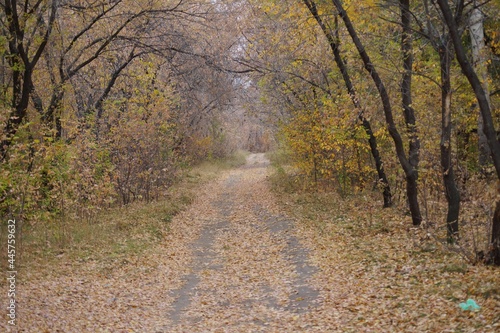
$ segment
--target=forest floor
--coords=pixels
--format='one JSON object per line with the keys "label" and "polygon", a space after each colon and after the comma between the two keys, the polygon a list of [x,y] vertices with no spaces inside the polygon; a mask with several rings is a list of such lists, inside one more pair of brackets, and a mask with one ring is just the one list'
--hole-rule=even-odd
{"label": "forest floor", "polygon": [[[251,154],[244,166],[223,172],[220,176],[200,187],[192,204],[170,221],[167,232],[162,234],[161,241],[136,254],[110,261],[92,258],[77,261],[67,257],[31,271],[27,269],[17,291],[18,310],[15,330],[4,321],[0,322],[0,330],[26,332],[355,332],[500,332],[500,269],[467,265],[455,254],[448,254],[430,243],[426,245],[417,239],[420,231],[407,230],[406,221],[396,221],[390,210],[371,217],[367,228],[362,228],[347,214],[353,210],[369,210],[355,202],[330,201],[329,207],[316,198],[284,194],[279,196],[271,190],[269,161],[261,154]],[[471,297],[482,307],[478,312],[463,311],[458,306]]]}

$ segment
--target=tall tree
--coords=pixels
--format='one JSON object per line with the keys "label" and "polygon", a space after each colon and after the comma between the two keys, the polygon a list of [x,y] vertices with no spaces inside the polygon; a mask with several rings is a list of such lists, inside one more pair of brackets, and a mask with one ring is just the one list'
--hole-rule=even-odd
{"label": "tall tree", "polygon": [[[423,16],[424,23],[419,25],[422,27],[421,34],[430,41],[432,46],[438,54],[439,58],[440,70],[441,106],[441,130],[440,151],[441,155],[440,160],[442,171],[442,175],[448,207],[446,221],[448,240],[451,243],[458,235],[459,229],[459,225],[458,221],[460,212],[460,193],[457,186],[452,158],[452,145],[451,141],[452,127],[452,102],[451,69],[452,61],[454,54],[451,38],[447,30],[443,26],[441,19],[435,19],[436,13],[426,0],[423,2],[424,8]],[[457,11],[457,18],[462,15],[462,11]]]}
{"label": "tall tree", "polygon": [[410,0],[399,0],[402,30],[401,39],[401,49],[403,61],[403,71],[401,84],[402,104],[407,130],[409,137],[409,148],[407,160],[411,169],[406,173],[407,177],[407,195],[411,211],[414,218],[414,224],[418,222],[419,206],[417,194],[418,192],[417,186],[420,145],[420,141],[418,136],[415,113],[412,103],[412,84],[413,62],[413,33],[411,25],[412,15],[410,9]]}
{"label": "tall tree", "polygon": [[[445,22],[448,27],[455,51],[456,57],[464,74],[467,78],[475,94],[481,113],[483,120],[483,127],[488,143],[498,179],[500,179],[500,143],[497,139],[490,106],[489,101],[480,79],[469,60],[462,44],[461,36],[458,30],[456,19],[450,6],[447,0],[437,0],[441,12]],[[497,201],[492,226],[491,240],[490,261],[500,265],[500,214],[496,213],[500,211],[500,201]],[[458,10],[464,6],[463,0],[459,0],[457,6]]]}
{"label": "tall tree", "polygon": [[[183,14],[182,0],[173,5],[159,5],[152,3],[142,6],[136,6],[125,0],[110,1],[100,0],[98,2],[84,3],[78,6],[67,3],[63,3],[60,8],[61,16],[56,22],[59,38],[54,42],[50,51],[47,55],[47,69],[51,78],[50,95],[45,104],[42,98],[38,98],[39,102],[34,104],[42,115],[42,119],[49,127],[56,126],[56,136],[60,137],[62,133],[61,122],[61,104],[64,99],[68,84],[72,84],[77,92],[82,92],[84,87],[88,85],[88,78],[96,68],[103,73],[108,73],[107,78],[101,76],[105,83],[101,86],[91,82],[91,94],[87,95],[86,105],[79,104],[78,116],[82,118],[87,115],[95,113],[97,123],[102,116],[103,111],[102,106],[123,70],[137,58],[148,53],[164,54],[171,50],[172,45],[165,40],[164,29],[170,15]],[[160,45],[161,41],[165,41],[164,45]]]}
{"label": "tall tree", "polygon": [[392,204],[392,195],[378,147],[376,137],[375,137],[370,123],[363,113],[365,113],[356,90],[353,84],[346,65],[340,54],[339,41],[335,36],[334,32],[330,29],[327,26],[318,12],[317,6],[315,2],[311,0],[302,0],[310,12],[317,22],[328,41],[332,53],[336,64],[340,71],[346,88],[350,98],[355,108],[359,118],[365,131],[368,136],[368,140],[370,145],[371,153],[374,159],[379,180],[383,188],[384,207],[390,207]]}
{"label": "tall tree", "polygon": [[[486,99],[491,108],[488,83],[488,75],[485,44],[484,27],[484,15],[479,1],[474,0],[472,4],[473,6],[469,18],[469,32],[470,36],[473,66],[479,77],[482,83]],[[490,160],[490,151],[487,140],[487,137],[484,131],[484,121],[481,112],[478,117],[478,126],[477,130],[478,136],[479,164],[483,168]]]}
{"label": "tall tree", "polygon": [[[417,187],[418,171],[406,155],[402,138],[396,126],[389,95],[384,83],[377,70],[374,64],[370,58],[349,17],[340,0],[331,0],[343,21],[354,44],[363,62],[365,70],[369,73],[377,89],[383,106],[384,114],[389,133],[394,142],[398,159],[405,173],[406,181],[407,194],[413,225],[420,225],[422,220],[418,199],[418,191]],[[414,145],[414,149],[419,146]],[[411,124],[406,125],[411,127]]]}

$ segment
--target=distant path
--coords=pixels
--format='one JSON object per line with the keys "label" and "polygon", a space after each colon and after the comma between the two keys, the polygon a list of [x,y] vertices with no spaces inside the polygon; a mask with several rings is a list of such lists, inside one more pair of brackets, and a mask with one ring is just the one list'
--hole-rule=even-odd
{"label": "distant path", "polygon": [[[317,269],[308,263],[308,252],[293,233],[293,222],[281,213],[275,203],[266,183],[268,161],[262,153],[248,156],[246,165],[225,175],[212,189],[214,194],[200,212],[191,212],[190,216],[195,216],[204,222],[199,235],[191,244],[192,254],[189,273],[182,278],[185,282],[181,287],[171,291],[173,300],[169,314],[170,324],[165,328],[165,332],[295,332],[297,321],[316,307],[320,301],[318,291],[309,285],[309,281]],[[301,329],[308,332],[306,323]]]}

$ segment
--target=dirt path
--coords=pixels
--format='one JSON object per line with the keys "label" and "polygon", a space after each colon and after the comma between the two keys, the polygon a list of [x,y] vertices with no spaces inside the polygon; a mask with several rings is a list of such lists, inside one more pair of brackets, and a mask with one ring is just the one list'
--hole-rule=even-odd
{"label": "dirt path", "polygon": [[318,324],[322,299],[310,281],[318,270],[308,262],[308,251],[301,244],[294,230],[294,223],[281,212],[267,185],[268,162],[262,154],[249,155],[246,166],[226,172],[202,188],[190,208],[176,216],[170,224],[170,230],[163,241],[138,255],[118,260],[109,257],[106,263],[91,257],[75,261],[68,258],[55,266],[37,270],[26,270],[17,292],[18,325],[10,328],[4,320],[0,324],[0,331],[17,332],[190,332],[325,332]]}
{"label": "dirt path", "polygon": [[[334,208],[340,212],[331,219],[332,209],[314,217],[314,221],[336,221],[322,225],[323,232],[304,223],[296,223],[283,212],[268,186],[268,161],[260,154],[249,155],[246,166],[225,172],[217,179],[200,188],[193,203],[168,224],[169,228],[163,237],[141,250],[114,257],[112,252],[74,258],[63,256],[40,267],[25,268],[16,290],[18,327],[10,327],[5,320],[0,322],[0,332],[110,332],[195,333],[214,332],[239,333],[262,332],[270,333],[381,332],[499,332],[498,298],[481,296],[484,291],[495,292],[498,280],[496,271],[478,267],[460,268],[461,262],[447,255],[438,261],[432,261],[436,254],[416,251],[414,234],[401,232],[404,221],[395,220],[391,229],[380,229],[377,225],[356,229],[355,221],[347,218],[353,203],[340,201]],[[463,312],[457,304],[473,296],[481,306],[480,313]],[[290,202],[297,202],[296,213],[301,214],[300,202],[289,196]],[[482,275],[486,282],[477,280],[477,270],[485,270]],[[382,225],[386,228],[391,218],[389,213]],[[7,309],[5,298],[0,298],[2,308]],[[127,239],[139,237],[132,232]]]}
{"label": "dirt path", "polygon": [[298,320],[302,317],[307,317],[320,301],[318,291],[309,285],[309,281],[316,269],[307,262],[308,253],[293,233],[293,223],[277,209],[265,182],[268,162],[262,154],[249,155],[246,166],[227,174],[213,190],[216,194],[209,203],[210,211],[194,214],[205,220],[200,235],[190,246],[193,252],[190,263],[190,273],[184,277],[185,283],[179,288],[172,291],[173,298],[172,309],[168,315],[172,321],[166,331],[171,332],[260,332],[274,331],[279,332],[294,331],[298,328],[306,329],[311,325]]}

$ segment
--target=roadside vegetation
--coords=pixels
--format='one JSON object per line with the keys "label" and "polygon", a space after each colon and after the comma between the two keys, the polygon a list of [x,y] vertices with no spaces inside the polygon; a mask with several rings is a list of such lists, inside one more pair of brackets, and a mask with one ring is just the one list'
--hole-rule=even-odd
{"label": "roadside vegetation", "polygon": [[[144,251],[150,249],[164,240],[169,231],[169,225],[173,217],[189,206],[200,187],[216,177],[221,171],[244,165],[247,152],[237,151],[226,158],[210,159],[184,170],[177,180],[166,192],[163,196],[150,202],[136,201],[127,205],[101,209],[90,217],[84,220],[67,216],[52,220],[47,223],[36,223],[24,226],[18,237],[21,241],[17,259],[21,279],[31,276],[38,276],[46,270],[63,270],[64,265],[75,265],[89,261],[96,261],[105,272],[127,263],[131,257],[137,257]],[[8,263],[5,250],[1,255],[2,264]],[[0,235],[0,240],[6,243],[7,233],[3,231]],[[2,279],[1,284],[6,283]]]}
{"label": "roadside vegetation", "polygon": [[[500,327],[500,272],[497,268],[485,265],[475,260],[473,241],[485,244],[484,228],[480,220],[473,219],[464,227],[463,240],[453,245],[446,242],[446,228],[434,223],[426,223],[417,227],[411,226],[411,218],[403,202],[391,208],[381,209],[377,201],[378,192],[369,189],[343,198],[339,192],[312,186],[290,165],[285,152],[269,153],[274,167],[274,172],[270,179],[279,201],[289,214],[298,220],[298,228],[315,254],[313,263],[320,266],[325,280],[321,282],[331,286],[331,295],[339,314],[346,321],[345,332],[364,331],[368,326],[376,331],[392,324],[400,331],[410,331],[416,328],[420,331],[451,332],[496,332]],[[468,299],[474,300],[481,308],[479,312],[464,311],[458,306]],[[444,208],[433,206],[437,210]]]}

